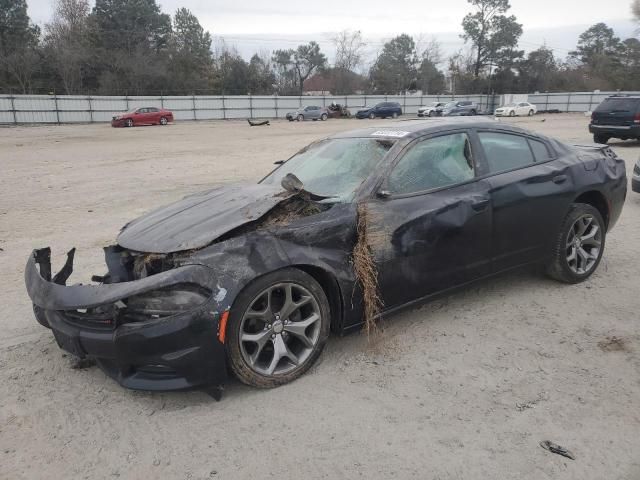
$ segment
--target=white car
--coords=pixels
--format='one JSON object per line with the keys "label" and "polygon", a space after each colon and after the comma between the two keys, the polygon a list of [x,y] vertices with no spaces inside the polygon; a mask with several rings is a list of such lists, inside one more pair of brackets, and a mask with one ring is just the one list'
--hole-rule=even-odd
{"label": "white car", "polygon": [[537,112],[537,107],[531,103],[525,102],[521,102],[519,103],[512,103],[501,107],[495,110],[495,116],[508,116],[512,117],[517,116],[534,116]]}
{"label": "white car", "polygon": [[437,109],[443,110],[441,109],[447,104],[443,102],[433,102],[427,105],[422,106],[418,109],[418,114],[417,112],[418,117],[432,117],[440,114]]}

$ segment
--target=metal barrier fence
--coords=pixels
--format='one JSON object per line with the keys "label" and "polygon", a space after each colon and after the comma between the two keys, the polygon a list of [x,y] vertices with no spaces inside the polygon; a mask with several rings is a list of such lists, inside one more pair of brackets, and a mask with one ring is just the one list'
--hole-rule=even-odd
{"label": "metal barrier fence", "polygon": [[[114,113],[121,112],[137,107],[158,107],[172,110],[177,120],[204,120],[262,118],[285,118],[287,112],[306,106],[314,105],[327,106],[334,102],[346,105],[354,114],[357,109],[382,102],[391,101],[400,103],[406,115],[415,115],[420,106],[437,101],[452,101],[452,96],[401,96],[369,95],[347,96],[154,96],[96,96],[74,95],[0,95],[0,124],[59,123],[89,123],[110,121]],[[465,95],[455,97],[455,100],[469,100],[475,102],[481,111],[493,111],[500,101],[500,97],[489,95]]]}
{"label": "metal barrier fence", "polygon": [[568,113],[576,113],[591,112],[606,98],[613,95],[640,95],[640,92],[568,92],[564,93],[544,93],[528,94],[528,102],[537,105],[539,111],[558,111]]}

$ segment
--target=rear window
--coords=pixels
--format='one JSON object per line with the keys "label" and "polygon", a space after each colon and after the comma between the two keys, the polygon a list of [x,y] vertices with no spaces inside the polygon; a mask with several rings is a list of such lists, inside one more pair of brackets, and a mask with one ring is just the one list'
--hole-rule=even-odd
{"label": "rear window", "polygon": [[597,107],[596,112],[624,112],[635,113],[637,108],[640,103],[640,99],[622,98],[611,98],[605,100]]}

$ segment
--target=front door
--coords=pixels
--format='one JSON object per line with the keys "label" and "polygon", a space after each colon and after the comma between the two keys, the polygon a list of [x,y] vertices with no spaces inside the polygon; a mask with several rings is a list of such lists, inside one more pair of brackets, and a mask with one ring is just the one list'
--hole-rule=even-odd
{"label": "front door", "polygon": [[469,135],[463,131],[456,133],[429,137],[412,143],[396,164],[382,186],[382,195],[367,204],[368,237],[378,268],[380,290],[386,308],[392,308],[448,288],[462,284],[490,273],[491,212],[487,182],[475,180],[475,165]]}

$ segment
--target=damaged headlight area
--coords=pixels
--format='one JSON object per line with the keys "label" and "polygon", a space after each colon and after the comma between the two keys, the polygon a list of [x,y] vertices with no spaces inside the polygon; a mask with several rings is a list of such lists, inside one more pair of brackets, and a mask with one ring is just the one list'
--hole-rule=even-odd
{"label": "damaged headlight area", "polygon": [[72,272],[74,251],[69,252],[65,265],[55,276],[51,276],[50,249],[35,250],[28,261],[25,277],[28,293],[34,305],[34,311],[40,323],[50,327],[59,346],[75,356],[95,358],[99,366],[122,385],[133,389],[156,390],[172,390],[223,384],[226,379],[226,368],[224,346],[219,339],[219,323],[224,310],[218,303],[221,298],[216,278],[208,267],[199,264],[174,266],[166,255],[152,257],[132,253],[116,247],[105,248],[108,274],[97,278],[99,285],[65,285]]}

